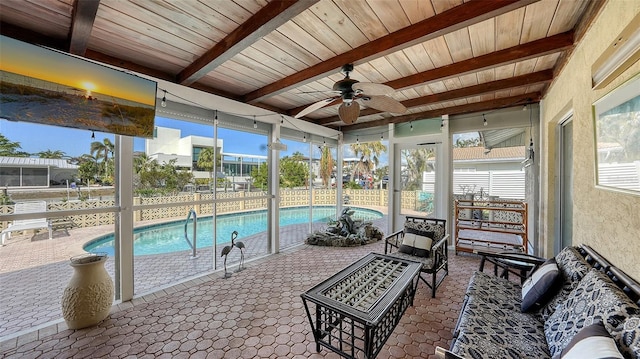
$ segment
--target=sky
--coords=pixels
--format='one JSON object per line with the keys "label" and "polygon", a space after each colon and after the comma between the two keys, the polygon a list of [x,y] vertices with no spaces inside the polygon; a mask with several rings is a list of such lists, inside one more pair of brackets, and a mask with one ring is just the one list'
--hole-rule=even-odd
{"label": "sky", "polygon": [[[20,143],[22,151],[33,154],[48,150],[54,151],[59,150],[63,151],[66,156],[74,157],[90,153],[91,142],[98,141],[102,142],[104,138],[108,138],[114,143],[114,134],[96,132],[93,139],[91,131],[22,122],[16,122],[0,119],[0,133],[11,141]],[[220,128],[217,135],[223,139],[223,152],[228,153],[237,153],[268,156],[267,136]],[[188,122],[156,117],[156,126],[179,128],[182,136],[195,135],[209,137],[213,137],[212,127]],[[298,151],[306,155],[309,149],[309,144],[297,141],[281,140],[289,148],[280,156],[286,156]],[[144,138],[134,138],[134,151],[144,151]],[[353,157],[348,149],[345,153],[345,157]],[[386,163],[386,155],[381,157],[381,162]],[[317,150],[313,157],[319,156]]]}
{"label": "sky", "polygon": [[[69,156],[74,157],[90,152],[91,143],[95,141],[101,141],[105,138],[109,138],[113,143],[115,135],[107,133],[95,132],[94,139],[91,131],[61,127],[0,120],[0,132],[11,141],[19,142],[24,152],[33,153],[49,150],[60,150]],[[266,144],[266,136],[256,135],[220,129],[219,138],[230,138],[224,141],[224,151],[232,153],[242,153],[258,155],[267,155]],[[211,127],[184,122],[180,122],[183,136],[195,135],[213,137]],[[144,151],[144,138],[134,138],[134,151]],[[161,126],[170,124],[169,128],[175,126],[175,121],[162,118],[156,118],[156,125]]]}

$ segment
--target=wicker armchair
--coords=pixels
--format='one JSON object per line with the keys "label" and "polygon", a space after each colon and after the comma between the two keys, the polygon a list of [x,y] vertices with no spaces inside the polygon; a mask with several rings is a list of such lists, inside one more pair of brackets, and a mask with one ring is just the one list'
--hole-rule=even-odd
{"label": "wicker armchair", "polygon": [[[446,220],[411,216],[407,216],[404,229],[393,233],[385,238],[385,254],[422,263],[420,278],[432,291],[432,298],[435,298],[436,290],[448,274],[448,244],[449,234],[446,234]],[[404,253],[399,251],[408,228],[415,228],[431,232],[436,228],[432,238],[433,240],[431,248],[427,256],[419,256],[412,254]]]}

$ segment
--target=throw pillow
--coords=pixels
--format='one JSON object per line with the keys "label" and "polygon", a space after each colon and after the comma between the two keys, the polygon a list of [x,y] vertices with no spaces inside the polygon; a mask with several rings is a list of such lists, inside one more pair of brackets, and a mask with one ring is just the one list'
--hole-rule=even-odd
{"label": "throw pillow", "polygon": [[433,232],[426,232],[420,231],[413,229],[406,229],[404,236],[403,241],[399,248],[399,252],[421,257],[428,257],[431,249],[431,246],[433,242],[431,236],[433,236]]}
{"label": "throw pillow", "polygon": [[542,321],[546,321],[553,313],[566,299],[574,288],[578,285],[580,281],[588,272],[591,267],[577,250],[573,247],[565,247],[555,258],[561,274],[562,288],[537,312]]}
{"label": "throw pillow", "polygon": [[522,296],[521,311],[526,312],[532,309],[541,307],[545,303],[555,294],[557,287],[558,280],[560,277],[560,273],[555,258],[551,258],[541,265],[522,285]]}
{"label": "throw pillow", "polygon": [[436,242],[441,239],[445,236],[445,229],[443,225],[429,222],[420,222],[406,221],[404,226],[405,232],[409,229],[413,229],[424,232],[433,232],[433,236],[430,237]]}
{"label": "throw pillow", "polygon": [[406,229],[401,243],[398,250],[399,252],[412,255],[414,251],[415,235],[413,234],[406,233]]}
{"label": "throw pillow", "polygon": [[584,328],[576,334],[567,346],[562,352],[560,358],[565,359],[611,358],[618,358],[623,359],[623,357],[618,349],[614,340],[610,335],[602,323],[598,322]]}
{"label": "throw pillow", "polygon": [[430,231],[424,231],[408,228],[405,234],[410,234],[414,235],[414,245],[413,243],[414,251],[414,255],[421,257],[426,257],[429,255],[433,242],[434,232]]}
{"label": "throw pillow", "polygon": [[636,316],[631,316],[624,321],[624,323],[612,331],[612,335],[616,340],[621,352],[628,357],[635,358],[640,358],[640,317]]}
{"label": "throw pillow", "polygon": [[549,318],[544,324],[544,329],[551,357],[559,356],[561,352],[579,331],[583,328],[597,322],[602,322],[608,331],[612,332],[623,323],[626,318],[639,312],[638,306],[618,287],[604,274],[592,268],[569,295],[563,303]]}

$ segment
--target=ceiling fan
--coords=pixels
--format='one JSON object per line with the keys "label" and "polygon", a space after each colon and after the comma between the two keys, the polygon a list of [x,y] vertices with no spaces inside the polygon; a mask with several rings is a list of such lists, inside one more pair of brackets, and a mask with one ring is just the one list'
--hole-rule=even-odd
{"label": "ceiling fan", "polygon": [[298,113],[294,118],[299,118],[328,105],[336,100],[341,99],[342,103],[338,109],[339,118],[346,124],[352,124],[356,122],[360,113],[360,104],[383,112],[402,113],[406,112],[406,107],[396,100],[388,96],[395,91],[392,87],[383,84],[360,82],[349,77],[349,73],[353,71],[353,64],[347,64],[341,67],[341,72],[345,74],[345,78],[335,83],[331,92],[340,94],[317,102],[310,105]]}

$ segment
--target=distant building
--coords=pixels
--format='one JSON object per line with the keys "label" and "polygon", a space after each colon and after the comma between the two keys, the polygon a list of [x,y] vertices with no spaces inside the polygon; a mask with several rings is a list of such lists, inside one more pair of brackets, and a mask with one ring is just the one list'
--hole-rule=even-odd
{"label": "distant building", "polygon": [[473,147],[453,148],[452,156],[453,158],[453,166],[454,172],[491,171],[523,170],[521,162],[525,159],[526,146],[506,147],[496,148],[489,150],[481,147]]}
{"label": "distant building", "polygon": [[66,183],[66,181],[73,182],[78,174],[78,166],[70,164],[65,159],[53,159],[22,157],[0,157],[0,187],[49,187],[53,185]]}
{"label": "distant building", "polygon": [[453,192],[457,195],[473,193],[503,198],[520,199],[525,198],[525,185],[526,177],[522,162],[526,155],[526,146],[516,146],[512,147],[500,147],[489,150],[483,147],[453,148]]}
{"label": "distant building", "polygon": [[[207,171],[200,170],[197,164],[200,154],[204,149],[213,147],[213,138],[209,137],[192,135],[181,137],[181,130],[177,129],[162,127],[156,127],[154,130],[154,138],[145,140],[145,152],[148,157],[156,160],[160,163],[165,163],[174,159],[176,160],[176,166],[181,169],[192,171],[195,178],[210,178],[211,174]],[[220,167],[215,170],[217,177],[231,177],[232,182],[246,182],[250,176],[252,170],[268,160],[266,156],[231,153],[225,153],[223,150],[223,139],[218,139],[216,145],[216,153],[220,153],[222,159]]]}

